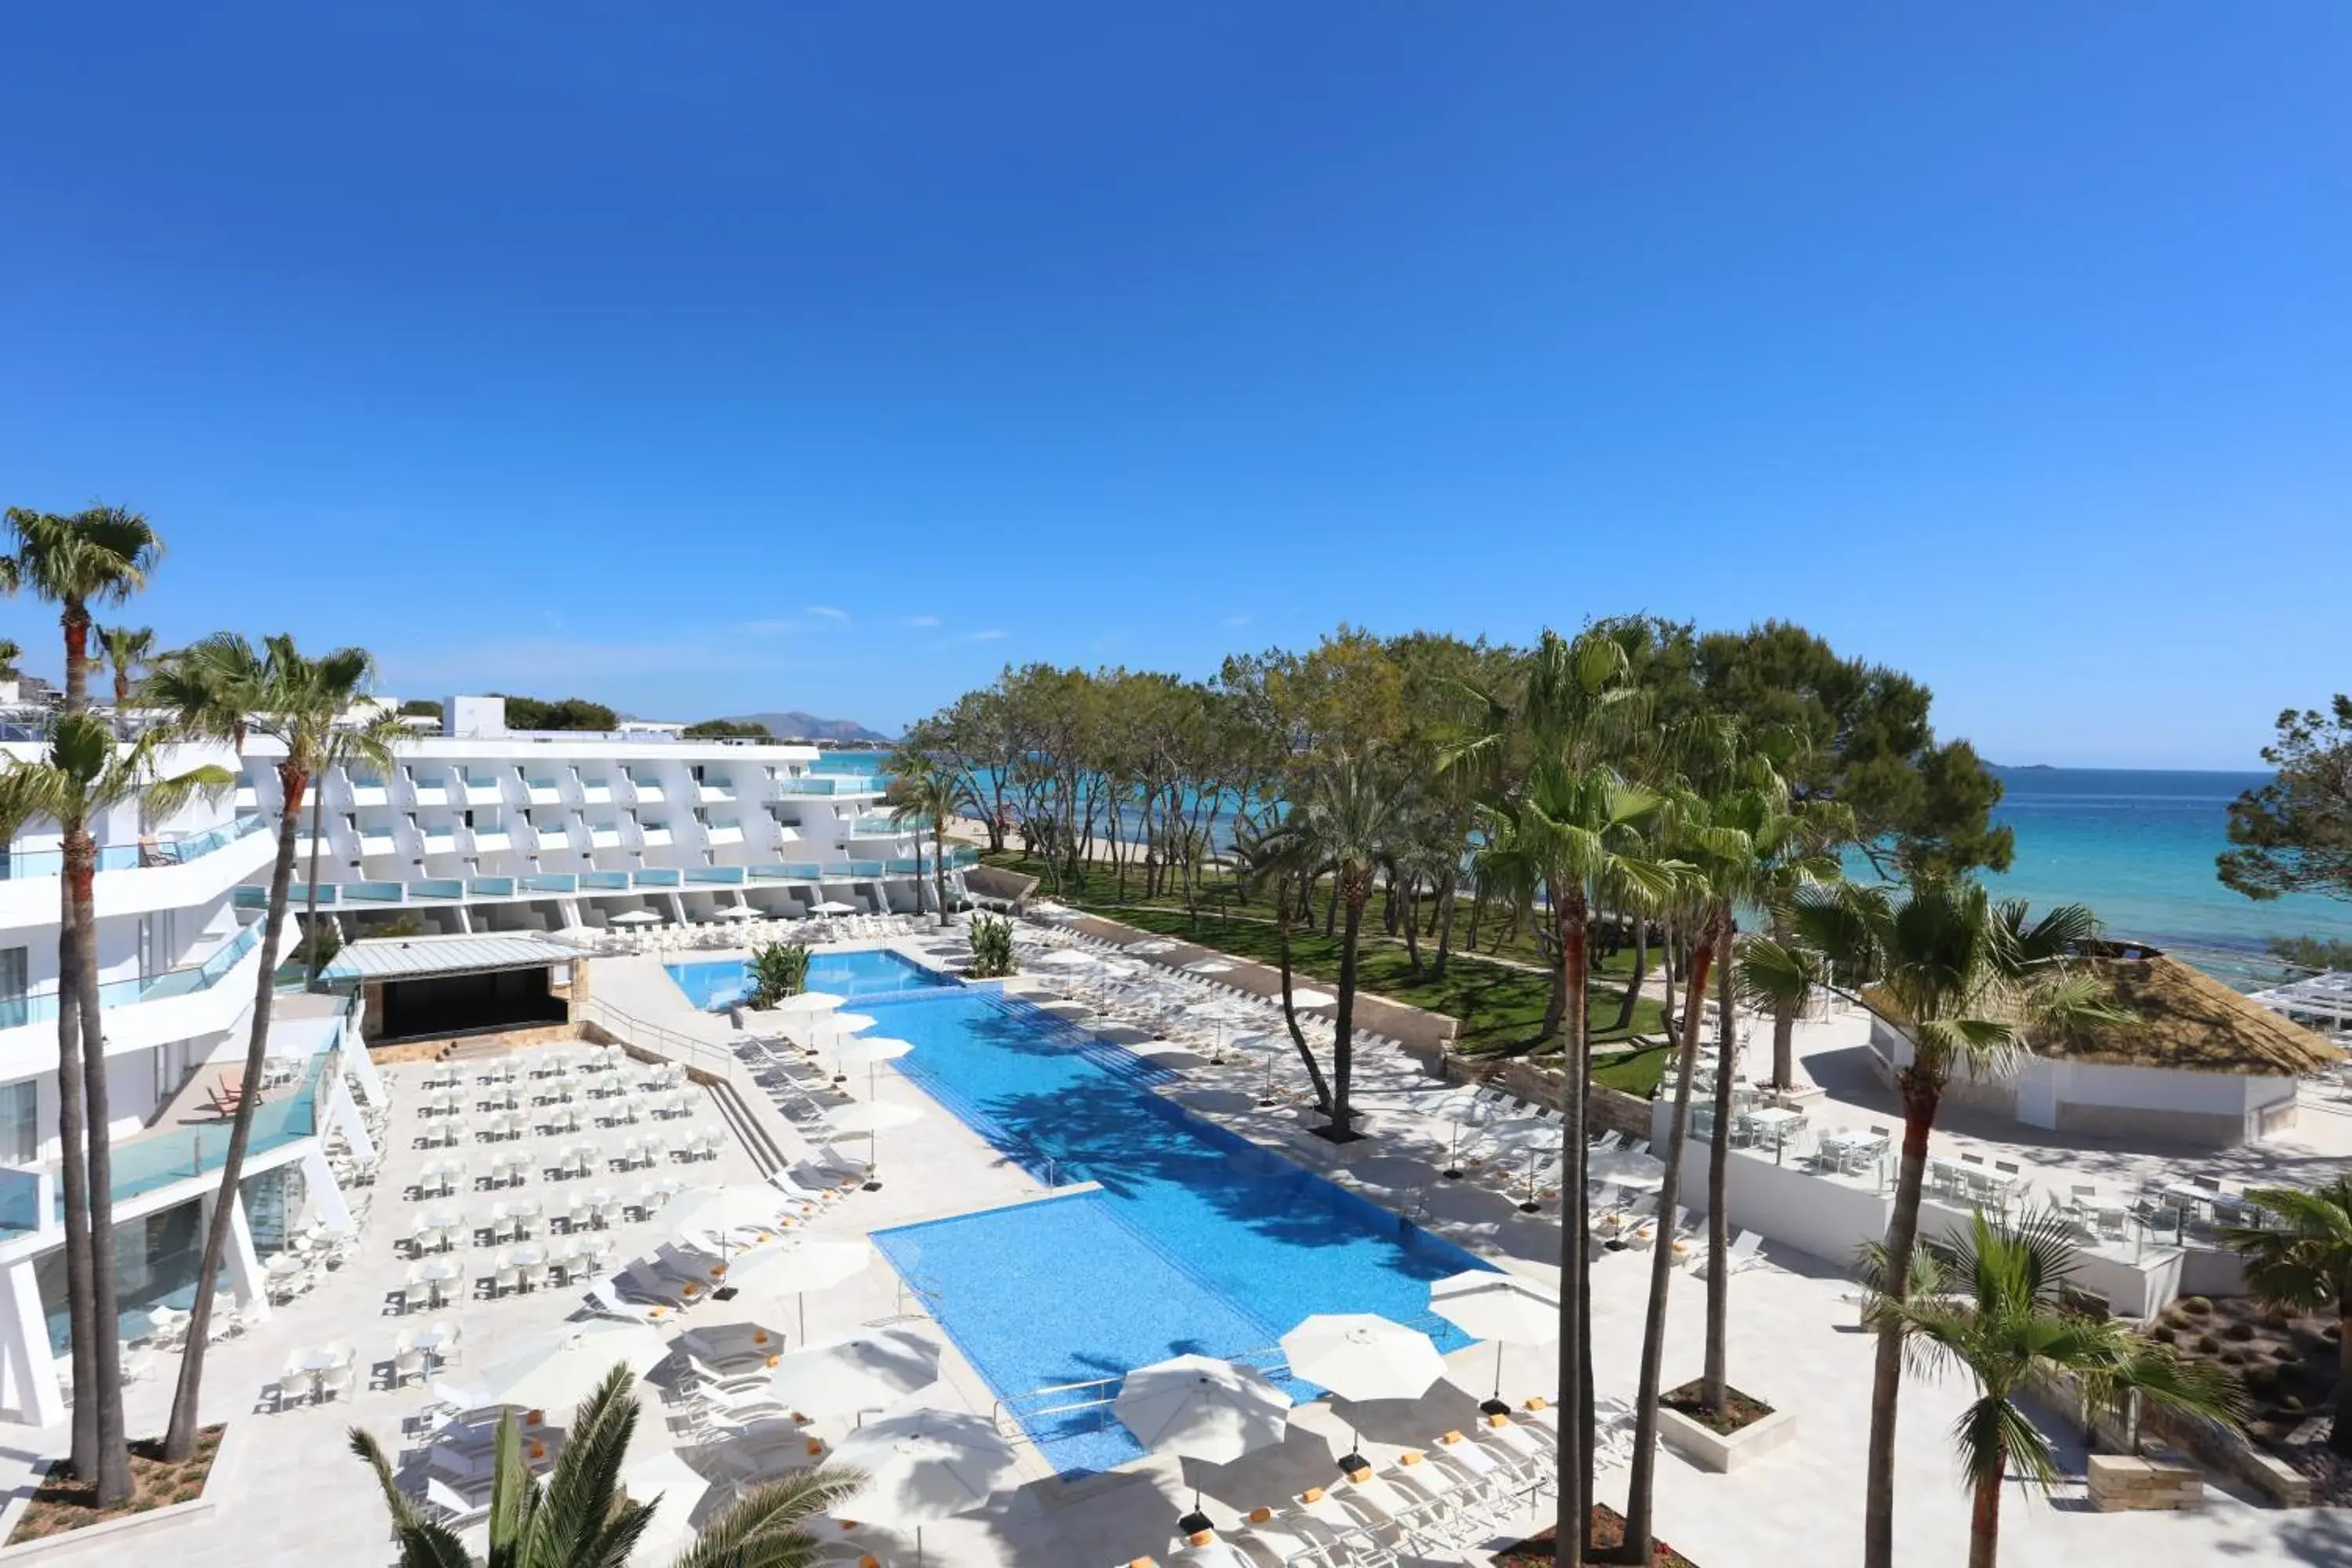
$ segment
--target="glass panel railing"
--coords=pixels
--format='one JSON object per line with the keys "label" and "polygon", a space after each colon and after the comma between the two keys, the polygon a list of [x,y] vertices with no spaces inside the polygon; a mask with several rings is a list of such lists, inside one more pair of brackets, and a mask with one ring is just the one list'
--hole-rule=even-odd
{"label": "glass panel railing", "polygon": [[236,908],[243,910],[266,910],[268,900],[268,889],[249,886],[240,886],[233,889],[232,901]]}
{"label": "glass panel railing", "polygon": [[[257,947],[263,931],[260,922],[249,924],[199,964],[148,977],[131,977],[102,983],[98,988],[100,1008],[105,1009],[192,994],[212,988]],[[58,994],[54,983],[46,988],[19,996],[0,998],[0,1028],[51,1021],[58,1016]]]}
{"label": "glass panel railing", "polygon": [[[114,1145],[111,1159],[113,1196],[119,1201],[183,1181],[216,1173],[225,1163],[231,1124],[216,1123],[190,1127]],[[248,1159],[315,1134],[321,1124],[325,1097],[341,1069],[341,1050],[331,1049],[312,1058],[299,1083],[268,1092],[253,1110],[247,1152]]]}
{"label": "glass panel railing", "polygon": [[967,868],[979,864],[980,855],[977,847],[961,847],[951,848],[949,853],[948,862],[950,868]]}
{"label": "glass panel railing", "polygon": [[676,868],[647,868],[635,870],[633,874],[635,884],[641,887],[675,888],[681,885],[680,872]]}
{"label": "glass panel railing", "polygon": [[396,903],[402,901],[404,892],[403,883],[396,881],[356,881],[341,885],[345,899],[353,902]]}
{"label": "glass panel railing", "polygon": [[625,889],[629,885],[629,874],[625,871],[592,871],[578,874],[582,889]]}
{"label": "glass panel railing", "polygon": [[[289,885],[289,908],[307,908],[311,900],[310,884],[297,882]],[[337,903],[340,893],[340,884],[321,884],[317,887],[317,901],[321,907]],[[267,889],[250,889],[261,895],[257,902],[251,907],[267,908]]]}
{"label": "glass panel railing", "polygon": [[781,880],[811,882],[821,879],[824,874],[824,868],[817,863],[785,863],[775,868]]}
{"label": "glass panel railing", "polygon": [[[229,824],[199,833],[162,837],[139,843],[98,846],[95,869],[107,871],[188,863],[263,829],[268,825],[268,817],[258,813],[240,815]],[[62,875],[62,850],[43,848],[0,853],[0,880]]]}
{"label": "glass panel railing", "polygon": [[570,874],[531,874],[518,878],[518,885],[523,892],[568,893],[576,891],[577,879]]}
{"label": "glass panel railing", "polygon": [[696,884],[740,885],[745,879],[745,868],[739,866],[688,868],[684,872],[685,882]]}
{"label": "glass panel railing", "polygon": [[883,862],[877,860],[860,860],[853,859],[843,861],[834,874],[837,877],[864,878],[877,877],[884,874]]}
{"label": "glass panel railing", "polygon": [[515,890],[514,879],[503,877],[479,877],[467,879],[467,889],[471,896],[498,897],[511,896]]}
{"label": "glass panel railing", "polygon": [[408,881],[407,888],[409,894],[414,897],[433,899],[460,899],[466,895],[466,884],[462,879],[424,879]]}
{"label": "glass panel railing", "polygon": [[783,795],[826,796],[847,792],[839,788],[840,781],[834,777],[811,777],[779,780],[775,786],[775,793]]}
{"label": "glass panel railing", "polygon": [[887,816],[866,816],[854,819],[849,826],[849,832],[856,837],[902,837],[909,834],[929,832],[930,825],[928,818],[911,817],[902,822]]}

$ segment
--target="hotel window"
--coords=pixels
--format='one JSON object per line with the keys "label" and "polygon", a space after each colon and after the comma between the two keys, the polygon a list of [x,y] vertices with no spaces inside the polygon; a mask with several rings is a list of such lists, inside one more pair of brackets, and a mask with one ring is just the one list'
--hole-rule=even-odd
{"label": "hotel window", "polygon": [[0,1087],[0,1161],[12,1164],[29,1163],[37,1158],[39,1146],[38,1100],[38,1079],[26,1079]]}

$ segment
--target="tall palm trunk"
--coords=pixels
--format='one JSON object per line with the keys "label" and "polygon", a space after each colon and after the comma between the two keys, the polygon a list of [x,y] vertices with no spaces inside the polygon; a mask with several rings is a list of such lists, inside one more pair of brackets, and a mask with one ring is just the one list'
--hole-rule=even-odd
{"label": "tall palm trunk", "polygon": [[[1898,1076],[1898,1089],[1905,1109],[1905,1131],[1896,1193],[1885,1241],[1884,1289],[1897,1300],[1907,1299],[1930,1133],[1944,1086],[1939,1075],[1922,1069],[1915,1052],[1915,1061]],[[1903,1332],[1892,1321],[1881,1324],[1874,1359],[1865,1485],[1864,1568],[1894,1568],[1893,1529],[1893,1462],[1904,1356]]]}
{"label": "tall palm trunk", "polygon": [[1556,1493],[1560,1504],[1553,1559],[1555,1568],[1580,1568],[1585,1562],[1593,1480],[1590,1338],[1589,1244],[1584,1189],[1588,1151],[1586,1132],[1589,1068],[1586,972],[1589,964],[1589,911],[1580,887],[1557,893],[1554,899],[1562,990],[1568,997],[1562,1076],[1563,1193],[1560,1263],[1561,1331],[1559,1337],[1558,1381],[1563,1413],[1562,1430],[1573,1439],[1559,1444]]}
{"label": "tall palm trunk", "polygon": [[1287,887],[1278,889],[1275,901],[1281,1004],[1289,1034],[1317,1096],[1318,1107],[1328,1119],[1335,1116],[1332,1090],[1297,1022],[1293,998],[1293,973],[1291,945],[1291,927],[1294,917]]}
{"label": "tall palm trunk", "polygon": [[[320,978],[324,963],[320,952],[319,879],[318,876],[323,832],[323,801],[326,791],[323,783],[311,797],[311,836],[306,883],[306,918],[304,926],[306,948],[305,992],[316,993],[324,989]],[[281,853],[284,848],[285,823],[281,821]]]}
{"label": "tall palm trunk", "polygon": [[2336,1409],[2331,1424],[2329,1445],[2337,1453],[2352,1452],[2352,1282],[2338,1295],[2338,1377],[2336,1393]]}
{"label": "tall palm trunk", "polygon": [[1972,1489],[1970,1537],[1967,1568],[1996,1568],[1998,1552],[2001,1495],[2005,1468],[1997,1456],[1992,1470],[1976,1479]]}
{"label": "tall palm trunk", "polygon": [[[1801,1003],[1797,998],[1783,997],[1775,1001],[1772,1011],[1772,1086],[1778,1089],[1786,1090],[1795,1088],[1793,1064],[1793,1031]],[[1772,921],[1771,932],[1774,941],[1785,943],[1790,935],[1786,920],[1776,913]]]}
{"label": "tall palm trunk", "polygon": [[1352,1018],[1357,984],[1359,950],[1363,912],[1370,890],[1369,871],[1341,868],[1337,878],[1345,913],[1334,1025],[1334,1047],[1330,1137],[1337,1142],[1347,1142],[1352,1136],[1352,1113],[1349,1100],[1352,1074]]}
{"label": "tall palm trunk", "polygon": [[1719,913],[1723,962],[1717,966],[1718,1026],[1718,1057],[1708,1175],[1708,1236],[1704,1395],[1709,1409],[1721,1415],[1727,1406],[1728,1224],[1728,1161],[1737,1043],[1732,958],[1736,935],[1736,922],[1727,906]]}
{"label": "tall palm trunk", "polygon": [[1448,874],[1438,892],[1437,940],[1431,973],[1432,980],[1444,981],[1447,972],[1457,906],[1457,879]]}
{"label": "tall palm trunk", "polygon": [[1418,977],[1423,972],[1423,961],[1419,938],[1418,884],[1417,879],[1407,883],[1403,900],[1402,926],[1412,973]]}
{"label": "tall palm trunk", "polygon": [[1646,919],[1637,915],[1634,919],[1634,955],[1632,976],[1620,1000],[1619,1012],[1612,1028],[1621,1034],[1630,1028],[1641,989],[1646,978],[1648,923]]}
{"label": "tall palm trunk", "polygon": [[944,825],[935,812],[933,828],[933,869],[940,928],[945,930],[950,925],[947,898],[947,888],[945,879],[945,851]]}
{"label": "tall palm trunk", "polygon": [[77,938],[84,957],[79,972],[84,1105],[88,1133],[88,1196],[92,1252],[92,1370],[95,1380],[96,1500],[100,1509],[120,1506],[131,1493],[122,1398],[117,1276],[112,1220],[109,1083],[98,975],[93,885],[97,847],[85,822],[68,826],[65,847],[65,877],[71,889]]}
{"label": "tall palm trunk", "polygon": [[73,914],[71,883],[60,878],[58,1078],[61,1153],[60,1184],[66,1241],[71,1380],[74,1392],[70,1463],[74,1474],[88,1482],[98,1473],[97,1379],[95,1369],[94,1257],[88,1195],[87,1129],[81,1056],[81,971],[85,960]]}
{"label": "tall palm trunk", "polygon": [[1693,949],[1678,1058],[1678,1081],[1657,1203],[1656,1226],[1635,1408],[1634,1451],[1631,1465],[1623,1545],[1613,1560],[1646,1566],[1653,1559],[1654,1468],[1668,1289],[1674,1265],[1672,1226],[1686,1141],[1693,1079],[1700,1026],[1699,998],[1704,997],[1713,954],[1712,933],[1703,927]]}
{"label": "tall palm trunk", "polygon": [[176,1460],[192,1455],[198,1426],[202,1380],[211,1308],[229,1239],[254,1111],[258,1100],[275,994],[275,958],[285,921],[307,773],[290,759],[278,767],[283,793],[278,836],[261,941],[262,959],[257,978],[242,1086],[206,1233],[165,1443],[165,1458]]}

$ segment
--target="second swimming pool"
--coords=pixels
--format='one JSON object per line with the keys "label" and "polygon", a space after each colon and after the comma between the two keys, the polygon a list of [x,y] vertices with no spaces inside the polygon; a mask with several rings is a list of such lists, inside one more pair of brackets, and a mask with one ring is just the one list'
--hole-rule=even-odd
{"label": "second swimming pool", "polygon": [[940,1324],[1059,1469],[1099,1469],[1138,1457],[1141,1450],[1106,1410],[1041,1412],[1034,1390],[1106,1378],[1180,1353],[1237,1356],[1266,1350],[1303,1318],[1320,1311],[1375,1312],[1425,1329],[1448,1351],[1468,1342],[1427,1311],[1430,1281],[1483,1264],[1472,1255],[1185,1110],[1151,1090],[1170,1074],[1029,1004],[986,991],[959,989],[863,1004],[884,1033],[913,1043],[898,1069],[1009,1157],[1062,1184],[1092,1181],[1102,1190],[877,1233],[874,1238],[903,1275],[930,1298]]}

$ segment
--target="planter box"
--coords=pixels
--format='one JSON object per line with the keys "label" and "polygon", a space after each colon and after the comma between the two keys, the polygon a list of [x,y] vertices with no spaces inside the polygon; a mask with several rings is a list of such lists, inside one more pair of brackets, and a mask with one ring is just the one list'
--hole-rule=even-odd
{"label": "planter box", "polygon": [[[165,1536],[184,1523],[211,1517],[225,1492],[242,1454],[241,1426],[232,1424],[223,1435],[201,1495],[194,1500],[58,1534],[0,1548],[0,1564],[62,1560],[68,1554],[87,1548],[110,1560],[152,1538]],[[0,1539],[14,1529],[29,1501],[29,1490],[0,1514]]]}
{"label": "planter box", "polygon": [[2093,1509],[2099,1511],[2195,1510],[2202,1506],[2202,1477],[2190,1466],[2164,1460],[2108,1455],[2091,1455],[2087,1464],[2088,1494]]}
{"label": "planter box", "polygon": [[1722,1473],[1739,1469],[1791,1443],[1797,1434],[1793,1411],[1782,1407],[1726,1436],[1672,1409],[1662,1406],[1658,1409],[1659,1436],[1664,1445],[1701,1468]]}

